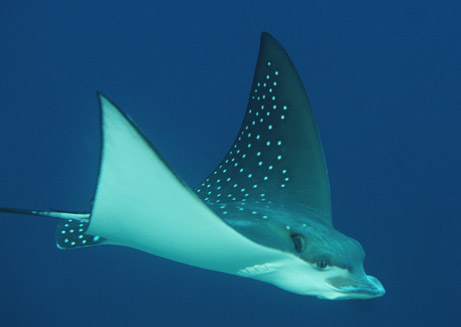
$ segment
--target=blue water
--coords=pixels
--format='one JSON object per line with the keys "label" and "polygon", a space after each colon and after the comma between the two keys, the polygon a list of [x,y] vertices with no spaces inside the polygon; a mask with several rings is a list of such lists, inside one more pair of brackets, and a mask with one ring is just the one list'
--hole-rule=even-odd
{"label": "blue water", "polygon": [[402,326],[452,326],[460,322],[461,148],[461,7],[459,1],[233,1],[226,4],[214,1],[172,1],[157,5],[156,1],[43,1],[3,0],[0,6],[0,206],[88,211],[96,182],[99,148],[98,111],[95,91],[99,89],[121,106],[138,124],[180,175],[193,186],[215,167],[233,141],[244,114],[259,45],[260,31],[271,32],[287,49],[307,88],[322,138],[331,181],[335,228],[359,240],[367,253],[365,269],[379,278],[387,289],[385,297],[366,301],[328,301],[292,294],[255,281],[189,267],[126,248],[104,246],[72,251],[59,251],[54,244],[55,221],[43,218],[1,215],[0,246],[0,326]]}

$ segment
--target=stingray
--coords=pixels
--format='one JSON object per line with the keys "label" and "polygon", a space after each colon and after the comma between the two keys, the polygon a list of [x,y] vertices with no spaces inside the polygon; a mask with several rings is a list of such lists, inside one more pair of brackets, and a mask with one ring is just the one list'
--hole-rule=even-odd
{"label": "stingray", "polygon": [[259,53],[247,108],[242,125],[232,146],[221,162],[198,187],[192,189],[178,176],[130,118],[104,95],[98,93],[100,112],[102,146],[97,184],[90,212],[80,213],[53,210],[47,211],[1,208],[1,212],[46,216],[61,219],[54,235],[59,249],[72,249],[104,244],[130,247],[158,256],[193,266],[259,280],[298,294],[316,296],[323,299],[373,298],[384,295],[385,291],[379,280],[366,274],[363,267],[364,253],[360,243],[334,229],[332,222],[329,178],[321,142],[308,98],[298,73],[284,48],[269,33],[262,33]]}

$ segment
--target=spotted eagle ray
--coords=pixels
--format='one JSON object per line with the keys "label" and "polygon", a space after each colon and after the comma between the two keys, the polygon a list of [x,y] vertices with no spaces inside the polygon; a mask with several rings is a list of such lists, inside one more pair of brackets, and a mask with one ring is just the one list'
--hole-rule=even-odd
{"label": "spotted eagle ray", "polygon": [[131,119],[106,97],[98,93],[101,121],[102,148],[96,190],[89,213],[81,213],[0,208],[2,212],[54,217],[62,219],[57,228],[55,236],[58,249],[70,249],[105,244],[128,246],[155,255],[193,266],[260,280],[298,294],[316,296],[323,299],[356,299],[382,296],[385,292],[379,280],[366,274],[363,267],[364,253],[360,243],[335,230],[332,223],[329,179],[321,143],[309,101],[299,76],[287,53],[277,40],[267,33],[262,33],[260,48],[246,113],[239,132],[230,150],[214,171],[195,189],[190,189],[170,167]]}

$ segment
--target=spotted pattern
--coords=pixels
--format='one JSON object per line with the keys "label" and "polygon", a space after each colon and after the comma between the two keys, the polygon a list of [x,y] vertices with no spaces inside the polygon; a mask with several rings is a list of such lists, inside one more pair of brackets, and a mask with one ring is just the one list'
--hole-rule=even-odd
{"label": "spotted pattern", "polygon": [[55,237],[58,248],[63,249],[69,249],[90,246],[102,244],[106,241],[103,237],[95,236],[85,234],[89,224],[76,220],[68,220],[60,223],[57,227]]}
{"label": "spotted pattern", "polygon": [[280,78],[283,73],[272,61],[268,60],[264,63],[263,74],[255,77],[246,115],[238,135],[229,152],[212,174],[196,189],[197,194],[207,203],[212,210],[224,219],[230,216],[246,214],[261,220],[271,219],[270,208],[273,201],[273,195],[284,191],[290,187],[290,172],[285,162],[287,155],[285,146],[286,140],[282,139],[282,129],[290,114],[290,105],[277,95],[280,87]]}

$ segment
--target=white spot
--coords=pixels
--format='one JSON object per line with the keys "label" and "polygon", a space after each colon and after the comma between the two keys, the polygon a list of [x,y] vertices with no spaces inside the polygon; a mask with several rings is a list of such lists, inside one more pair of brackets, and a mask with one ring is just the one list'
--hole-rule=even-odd
{"label": "white spot", "polygon": [[266,115],[269,116],[270,116],[270,112],[268,111]]}
{"label": "white spot", "polygon": [[285,184],[281,184],[281,186],[283,189],[286,185]]}
{"label": "white spot", "polygon": [[282,141],[279,140],[277,143],[278,146],[281,146],[282,145]]}
{"label": "white spot", "polygon": [[257,188],[258,186],[259,185],[255,184],[254,183],[253,188]]}
{"label": "white spot", "polygon": [[268,128],[270,130],[272,130],[272,125],[269,125]]}
{"label": "white spot", "polygon": [[70,233],[73,233],[75,231],[72,229],[71,228]]}
{"label": "white spot", "polygon": [[288,231],[291,230],[291,227],[287,225],[286,228]]}
{"label": "white spot", "polygon": [[281,160],[282,158],[281,154],[280,156],[279,154],[277,157],[278,160]]}
{"label": "white spot", "polygon": [[260,166],[262,166],[263,162],[261,161],[259,161],[258,164]]}
{"label": "white spot", "polygon": [[263,219],[267,219],[269,217],[265,215],[262,216]]}
{"label": "white spot", "polygon": [[249,143],[248,146],[248,148],[251,148],[251,143]]}
{"label": "white spot", "polygon": [[265,175],[264,180],[268,180],[268,177],[266,176]]}
{"label": "white spot", "polygon": [[277,84],[277,82],[275,80],[273,84],[275,87]]}
{"label": "white spot", "polygon": [[235,188],[239,185],[237,184],[235,184],[234,183],[233,188]]}
{"label": "white spot", "polygon": [[285,115],[281,115],[281,120],[284,120],[285,119]]}
{"label": "white spot", "polygon": [[64,241],[66,243],[70,242],[68,241],[70,240],[66,238]]}
{"label": "white spot", "polygon": [[266,75],[266,79],[269,79],[271,77],[268,75]]}
{"label": "white spot", "polygon": [[287,106],[283,106],[283,110],[287,110]]}
{"label": "white spot", "polygon": [[265,193],[261,193],[260,196],[263,197],[265,196]]}
{"label": "white spot", "polygon": [[88,242],[86,240],[82,240],[82,244],[86,244]]}
{"label": "white spot", "polygon": [[255,155],[260,156],[261,154],[261,152],[257,152],[257,154]]}
{"label": "white spot", "polygon": [[261,109],[264,110],[264,105],[261,105]]}
{"label": "white spot", "polygon": [[272,100],[275,101],[276,97],[274,96],[272,96]]}
{"label": "white spot", "polygon": [[267,65],[270,66],[271,64],[271,62],[268,62]]}
{"label": "white spot", "polygon": [[276,105],[273,105],[273,106],[274,111],[277,107]]}
{"label": "white spot", "polygon": [[270,88],[269,90],[270,94],[272,92],[272,88]]}
{"label": "white spot", "polygon": [[242,167],[240,170],[240,173],[244,171],[244,169]]}
{"label": "white spot", "polygon": [[252,178],[252,174],[250,173],[248,176],[248,178]]}
{"label": "white spot", "polygon": [[274,169],[273,168],[273,166],[271,165],[267,168],[270,170]]}
{"label": "white spot", "polygon": [[266,144],[266,146],[270,146],[271,142],[269,141],[267,141]]}
{"label": "white spot", "polygon": [[252,215],[253,213],[254,215],[258,213],[256,211],[252,211]]}
{"label": "white spot", "polygon": [[275,75],[278,75],[280,73],[277,71],[275,71]]}
{"label": "white spot", "polygon": [[287,170],[283,169],[285,170],[282,170],[282,174],[286,174]]}
{"label": "white spot", "polygon": [[82,239],[83,237],[83,235],[79,235],[79,237],[77,238]]}
{"label": "white spot", "polygon": [[289,181],[289,178],[287,177],[286,176],[285,181]]}
{"label": "white spot", "polygon": [[93,239],[94,242],[96,242],[101,238],[98,236],[94,236]]}
{"label": "white spot", "polygon": [[63,230],[62,229],[61,234],[65,234],[66,232],[67,231]]}
{"label": "white spot", "polygon": [[75,242],[71,242],[71,245],[74,246],[75,244]]}
{"label": "white spot", "polygon": [[243,153],[242,158],[245,158],[246,156],[246,154],[244,154]]}
{"label": "white spot", "polygon": [[261,124],[262,123],[264,119],[262,117],[260,120]]}

